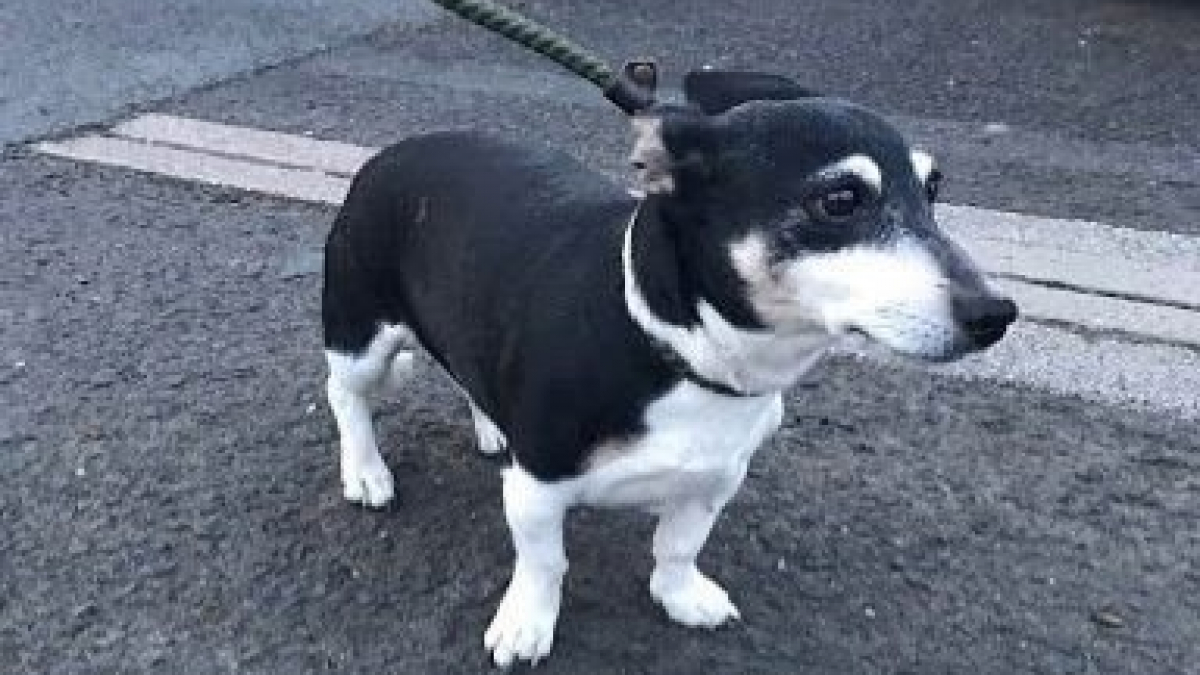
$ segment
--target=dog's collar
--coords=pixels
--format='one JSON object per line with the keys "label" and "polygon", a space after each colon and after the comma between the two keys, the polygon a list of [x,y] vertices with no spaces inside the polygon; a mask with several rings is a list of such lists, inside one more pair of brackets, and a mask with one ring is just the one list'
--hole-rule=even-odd
{"label": "dog's collar", "polygon": [[671,369],[684,379],[698,386],[711,392],[730,397],[747,397],[755,395],[737,389],[729,385],[704,377],[694,370],[687,361],[668,345],[655,339],[654,343],[662,358]]}
{"label": "dog's collar", "polygon": [[690,362],[672,346],[667,338],[671,331],[680,329],[665,323],[653,315],[638,291],[632,253],[632,240],[633,230],[642,206],[640,201],[632,214],[624,233],[622,247],[622,261],[626,304],[631,318],[653,344],[667,366],[679,376],[708,391],[730,397],[745,397],[754,395],[700,374]]}

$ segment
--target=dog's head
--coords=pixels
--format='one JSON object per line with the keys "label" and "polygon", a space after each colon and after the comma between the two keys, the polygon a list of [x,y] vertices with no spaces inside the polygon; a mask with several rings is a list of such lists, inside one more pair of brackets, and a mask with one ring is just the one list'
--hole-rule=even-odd
{"label": "dog's head", "polygon": [[632,160],[648,197],[687,217],[678,219],[704,231],[676,233],[678,238],[708,241],[707,250],[720,250],[744,290],[744,301],[763,328],[782,333],[820,329],[833,334],[860,333],[902,354],[929,360],[949,360],[996,343],[1016,317],[1016,305],[992,290],[967,255],[940,231],[932,213],[940,176],[930,155],[911,149],[895,128],[875,113],[845,101],[815,96],[786,78],[754,73],[695,71],[685,79],[686,106],[660,106],[634,119],[635,141]]}

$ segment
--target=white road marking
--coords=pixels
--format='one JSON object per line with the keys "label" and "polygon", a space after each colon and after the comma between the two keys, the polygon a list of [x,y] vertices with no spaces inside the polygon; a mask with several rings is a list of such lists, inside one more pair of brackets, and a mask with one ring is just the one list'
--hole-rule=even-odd
{"label": "white road marking", "polygon": [[1103,331],[1114,331],[1128,333],[1168,342],[1189,344],[1200,348],[1200,312],[1180,308],[1074,292],[1008,279],[996,279],[992,283],[1017,301],[1024,317],[1063,322]]}
{"label": "white road marking", "polygon": [[39,143],[37,149],[43,153],[65,158],[127,168],[199,182],[308,201],[340,204],[349,186],[349,179],[312,169],[289,168],[274,164],[253,162],[173,147],[99,135],[90,135],[58,142]]}
{"label": "white road marking", "polygon": [[[986,352],[952,364],[935,367],[934,371],[969,380],[1001,381],[1136,409],[1161,412],[1193,420],[1200,419],[1200,351],[1167,344],[1129,342],[1115,337],[1089,335],[1026,322],[1018,322],[1007,337]],[[909,367],[927,368],[921,364],[902,362],[872,353],[869,358]]]}
{"label": "white road marking", "polygon": [[1165,232],[1151,232],[1112,227],[1087,221],[1057,219],[965,206],[941,205],[936,209],[939,222],[973,254],[983,267],[993,273],[1064,284],[1114,294],[1166,301],[1200,309],[1200,238]]}
{"label": "white road marking", "polygon": [[185,147],[205,152],[245,158],[292,167],[314,169],[329,173],[352,176],[366,160],[376,153],[377,149],[334,141],[319,140],[308,137],[250,128],[233,126],[162,114],[148,113],[119,124],[110,131],[114,135],[150,142]]}
{"label": "white road marking", "polygon": [[[947,231],[965,246],[1021,306],[1024,317],[1063,322],[1111,334],[1085,338],[1065,330],[1022,322],[1012,337],[984,356],[944,370],[961,376],[1018,381],[1113,401],[1140,403],[1200,418],[1200,379],[1189,381],[1200,353],[1200,237],[1126,229],[1085,221],[1056,219],[956,205],[940,205],[937,216]],[[115,126],[110,132],[39,144],[36,149],[48,155],[115,166],[318,203],[340,205],[354,172],[379,149],[160,114],[145,114]],[[1140,344],[1145,337],[1165,344]]]}

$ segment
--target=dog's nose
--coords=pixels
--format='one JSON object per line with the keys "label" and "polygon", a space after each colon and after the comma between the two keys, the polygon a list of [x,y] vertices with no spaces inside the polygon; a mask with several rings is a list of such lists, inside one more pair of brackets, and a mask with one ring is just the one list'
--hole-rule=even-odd
{"label": "dog's nose", "polygon": [[989,296],[957,297],[954,302],[954,311],[956,319],[976,349],[984,349],[998,342],[1004,335],[1007,328],[1018,317],[1018,308],[1011,299]]}

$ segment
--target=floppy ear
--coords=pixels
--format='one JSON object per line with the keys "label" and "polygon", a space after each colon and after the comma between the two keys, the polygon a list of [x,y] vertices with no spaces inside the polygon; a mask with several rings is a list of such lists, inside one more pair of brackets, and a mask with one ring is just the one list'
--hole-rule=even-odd
{"label": "floppy ear", "polygon": [[788,78],[772,74],[749,71],[692,70],[684,76],[683,87],[686,100],[706,114],[713,115],[722,113],[749,100],[790,100],[812,97],[818,94],[797,84]]}
{"label": "floppy ear", "polygon": [[672,106],[657,106],[649,112],[632,116],[631,121],[634,138],[630,161],[635,171],[637,189],[645,193],[665,193],[692,186],[708,175],[717,142],[716,133],[709,118],[691,109]]}

